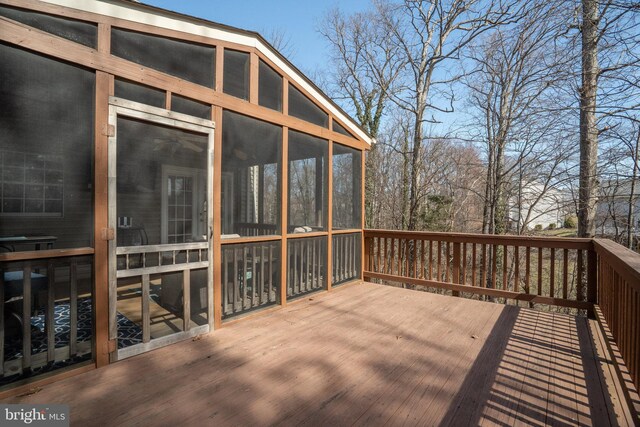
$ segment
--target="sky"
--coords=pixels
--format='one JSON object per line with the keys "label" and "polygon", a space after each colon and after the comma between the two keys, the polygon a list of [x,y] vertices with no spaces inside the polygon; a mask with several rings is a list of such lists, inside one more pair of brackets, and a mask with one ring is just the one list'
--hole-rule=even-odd
{"label": "sky", "polygon": [[370,4],[370,0],[234,0],[140,0],[144,3],[246,30],[256,31],[267,38],[274,31],[283,32],[291,44],[292,52],[287,58],[297,67],[308,75],[326,64],[325,58],[329,55],[329,47],[317,30],[318,23],[327,11],[338,6],[343,11],[349,13],[366,10]]}

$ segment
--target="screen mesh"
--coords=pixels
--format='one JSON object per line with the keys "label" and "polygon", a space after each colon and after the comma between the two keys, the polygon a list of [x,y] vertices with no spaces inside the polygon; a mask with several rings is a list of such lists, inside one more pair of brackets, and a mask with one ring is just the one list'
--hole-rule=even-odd
{"label": "screen mesh", "polygon": [[289,232],[299,233],[304,232],[326,230],[327,176],[328,141],[295,131],[290,130],[288,145],[289,175],[288,179],[289,197],[289,222],[288,226]]}
{"label": "screen mesh", "polygon": [[328,127],[328,115],[321,109],[297,89],[293,85],[289,84],[288,94],[288,103],[289,115],[290,115],[326,128]]}
{"label": "screen mesh", "polygon": [[248,53],[225,49],[224,54],[223,92],[236,97],[247,100],[249,99],[249,76],[250,56]]}
{"label": "screen mesh", "polygon": [[75,20],[53,16],[41,13],[12,8],[4,5],[0,5],[0,15],[52,34],[94,48],[97,46],[97,25]]}
{"label": "screen mesh", "polygon": [[228,111],[224,111],[222,123],[222,233],[226,235],[251,236],[279,234],[280,229],[280,200],[282,128],[277,126]]}
{"label": "screen mesh", "polygon": [[[5,45],[0,44],[0,129],[0,240],[0,249],[20,251],[33,249],[87,247],[93,244],[93,146],[95,74],[88,70]],[[42,238],[40,244],[28,239],[38,237]]]}
{"label": "screen mesh", "polygon": [[112,28],[111,53],[114,55],[206,87],[213,88],[214,84],[215,62],[215,47],[202,45],[115,28]]}
{"label": "screen mesh", "polygon": [[161,90],[120,79],[115,79],[115,88],[114,95],[117,97],[161,108],[165,108],[165,92]]}
{"label": "screen mesh", "polygon": [[361,179],[362,173],[361,152],[351,148],[334,143],[333,148],[333,212],[332,217],[333,229],[347,229],[360,228],[361,222],[362,203],[361,194]]}
{"label": "screen mesh", "polygon": [[262,60],[259,61],[259,77],[258,81],[259,87],[258,91],[259,105],[279,111],[282,111],[282,77]]}

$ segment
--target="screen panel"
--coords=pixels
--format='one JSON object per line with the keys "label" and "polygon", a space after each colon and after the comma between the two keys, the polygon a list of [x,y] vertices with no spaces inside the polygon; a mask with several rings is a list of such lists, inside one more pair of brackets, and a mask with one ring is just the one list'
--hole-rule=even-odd
{"label": "screen panel", "polygon": [[280,234],[280,204],[282,128],[278,126],[225,110],[223,114],[222,127],[222,201],[221,209],[222,223],[222,234],[241,237]]}
{"label": "screen panel", "polygon": [[249,99],[249,79],[250,57],[249,53],[225,49],[224,54],[224,65],[223,88],[223,92],[236,97],[247,100]]}
{"label": "screen panel", "polygon": [[95,74],[88,70],[9,46],[0,44],[0,106],[0,234],[2,250],[25,251],[37,249],[87,247],[93,245],[93,146]]}
{"label": "screen panel", "polygon": [[160,108],[164,108],[166,96],[164,91],[147,86],[120,79],[115,79],[114,96],[125,99]]}
{"label": "screen panel", "polygon": [[117,28],[113,28],[111,36],[111,53],[116,56],[154,69],[206,87],[213,88],[215,79],[215,47],[196,44]]}
{"label": "screen panel", "polygon": [[361,228],[362,196],[361,194],[362,180],[362,153],[357,150],[335,143],[333,145],[333,180],[332,215],[333,229],[352,229]]}
{"label": "screen panel", "polygon": [[319,107],[297,89],[293,85],[289,84],[288,97],[288,105],[289,115],[296,117],[323,127],[328,128],[328,114],[326,113]]}
{"label": "screen panel", "polygon": [[328,141],[290,129],[288,145],[289,175],[288,179],[289,199],[288,232],[300,233],[326,230],[327,176]]}
{"label": "screen panel", "polygon": [[279,74],[263,61],[260,59],[259,66],[259,76],[258,83],[259,87],[258,91],[259,105],[279,111],[282,111],[283,79]]}
{"label": "screen panel", "polygon": [[10,7],[4,5],[0,5],[0,15],[63,38],[94,48],[97,46],[97,25],[85,22],[54,16],[33,11],[29,11]]}

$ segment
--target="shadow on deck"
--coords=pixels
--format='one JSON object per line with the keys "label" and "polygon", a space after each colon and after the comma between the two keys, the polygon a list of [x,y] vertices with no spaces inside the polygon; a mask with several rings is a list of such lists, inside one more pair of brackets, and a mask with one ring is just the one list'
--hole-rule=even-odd
{"label": "shadow on deck", "polygon": [[73,425],[261,425],[265,424],[358,425],[400,424],[417,425],[624,425],[621,402],[607,390],[602,369],[603,361],[591,337],[593,324],[586,319],[365,283],[349,286],[326,294],[312,295],[285,308],[233,323],[205,337],[164,348],[46,386],[36,394],[5,400],[11,403],[64,403],[70,405]]}

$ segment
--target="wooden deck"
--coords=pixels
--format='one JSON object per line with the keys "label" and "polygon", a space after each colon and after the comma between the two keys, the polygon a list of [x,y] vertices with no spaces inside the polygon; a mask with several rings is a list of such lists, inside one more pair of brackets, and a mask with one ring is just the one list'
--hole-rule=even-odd
{"label": "wooden deck", "polygon": [[262,425],[266,424],[357,425],[404,424],[411,425],[610,425],[632,423],[625,416],[617,391],[603,384],[610,368],[591,338],[593,324],[586,319],[365,283],[352,285],[324,294],[315,295],[277,310],[233,323],[201,339],[170,346],[43,387],[38,393],[4,401],[70,404],[72,425]]}

